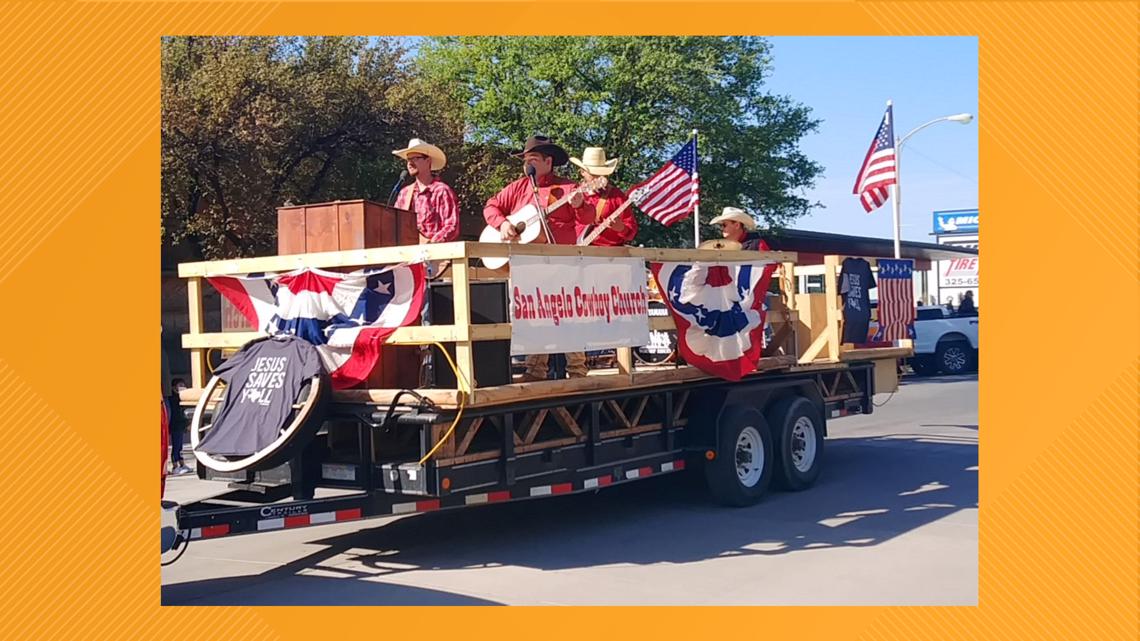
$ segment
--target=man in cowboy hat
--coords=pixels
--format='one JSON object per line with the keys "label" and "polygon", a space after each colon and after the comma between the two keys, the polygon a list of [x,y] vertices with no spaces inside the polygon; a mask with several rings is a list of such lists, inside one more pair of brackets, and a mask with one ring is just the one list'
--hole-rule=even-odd
{"label": "man in cowboy hat", "polygon": [[[624,211],[605,228],[591,244],[595,246],[621,246],[633,240],[637,233],[638,227],[631,207],[626,207]],[[583,180],[589,180],[601,176],[610,176],[616,169],[621,158],[607,159],[604,147],[588,147],[583,150],[582,158],[570,158],[570,162],[580,168],[580,173]],[[593,214],[593,224],[601,224],[623,205],[627,199],[626,194],[610,182],[605,189],[585,196],[585,204]],[[579,226],[577,231],[579,236],[589,233],[590,226]]]}
{"label": "man in cowboy hat", "polygon": [[738,207],[725,207],[720,215],[711,220],[711,224],[720,226],[723,238],[740,243],[743,250],[768,251],[769,247],[756,230],[756,223],[753,217]]}
{"label": "man in cowboy hat", "polygon": [[[526,141],[523,150],[512,155],[523,159],[524,169],[528,166],[533,167],[539,190],[539,198],[544,207],[565,196],[576,185],[574,181],[556,176],[553,172],[554,168],[567,165],[568,153],[545,136],[533,136]],[[509,184],[487,202],[483,213],[487,224],[500,230],[504,241],[519,235],[507,221],[507,217],[534,201],[532,185],[525,174]],[[547,213],[547,221],[556,244],[576,244],[576,223],[587,224],[592,220],[592,213],[584,204],[584,197],[579,193],[574,193],[568,204]]]}
{"label": "man in cowboy hat", "polygon": [[[487,224],[499,229],[503,239],[508,240],[519,235],[507,220],[507,216],[534,202],[534,193],[529,177],[524,173],[527,166],[533,167],[540,201],[544,207],[563,197],[577,185],[574,181],[556,176],[553,172],[554,167],[567,165],[568,153],[546,136],[532,136],[526,142],[522,151],[511,155],[523,158],[524,175],[507,186],[487,202],[483,213]],[[547,213],[547,221],[554,243],[572,245],[577,242],[577,226],[588,224],[593,220],[593,211],[586,206],[581,193],[574,193],[569,203]],[[526,356],[526,370],[523,381],[538,381],[547,379],[549,359],[547,354],[535,354]],[[567,353],[567,372],[570,378],[586,377],[588,369],[584,352]]]}
{"label": "man in cowboy hat", "polygon": [[415,212],[421,242],[435,243],[454,241],[459,236],[457,199],[452,189],[433,174],[446,167],[447,157],[440,148],[414,137],[405,148],[394,150],[392,154],[405,160],[408,173],[415,181],[401,190],[396,201],[396,207]]}

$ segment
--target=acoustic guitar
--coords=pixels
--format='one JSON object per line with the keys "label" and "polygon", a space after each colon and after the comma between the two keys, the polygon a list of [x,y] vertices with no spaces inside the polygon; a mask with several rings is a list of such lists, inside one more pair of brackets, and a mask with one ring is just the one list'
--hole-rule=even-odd
{"label": "acoustic guitar", "polygon": [[[544,211],[540,211],[532,202],[506,217],[519,235],[505,242],[498,228],[488,225],[480,235],[479,242],[492,243],[505,243],[530,244],[549,243],[551,239],[547,238],[545,230],[546,224]],[[605,177],[595,177],[583,183],[547,207],[546,211],[554,211],[568,203],[575,194],[590,194],[606,188],[608,182]],[[509,257],[483,257],[482,262],[488,269],[499,269],[508,263]]]}

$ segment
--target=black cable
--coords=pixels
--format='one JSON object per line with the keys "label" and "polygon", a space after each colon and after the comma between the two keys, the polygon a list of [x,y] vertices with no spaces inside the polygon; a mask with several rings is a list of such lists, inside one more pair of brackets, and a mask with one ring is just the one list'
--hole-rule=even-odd
{"label": "black cable", "polygon": [[[190,540],[191,538],[187,537],[183,539],[184,543],[181,548],[181,549],[176,557],[167,562],[160,562],[160,567],[165,567],[170,565],[178,561],[188,548]],[[180,533],[176,535],[176,544],[177,542],[177,538],[181,538],[182,534]]]}
{"label": "black cable", "polygon": [[407,389],[401,389],[393,398],[390,404],[387,412],[381,424],[386,425],[393,416],[395,408],[403,395],[410,395],[416,398],[419,403],[419,409],[424,410],[431,410],[436,409],[436,405],[429,399],[418,393],[413,390]]}
{"label": "black cable", "polygon": [[892,399],[896,392],[891,392],[887,399],[882,403],[880,404],[876,404],[872,399],[872,403],[874,407],[881,407],[886,405]]}

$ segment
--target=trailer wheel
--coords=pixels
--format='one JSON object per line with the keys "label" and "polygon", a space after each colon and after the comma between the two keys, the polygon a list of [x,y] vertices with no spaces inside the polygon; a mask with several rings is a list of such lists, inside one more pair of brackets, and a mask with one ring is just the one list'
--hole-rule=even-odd
{"label": "trailer wheel", "polygon": [[791,396],[780,401],[768,409],[766,415],[773,430],[777,445],[774,464],[774,483],[782,489],[795,491],[804,489],[814,484],[820,473],[824,446],[823,423],[817,408],[812,402],[802,396]]}
{"label": "trailer wheel", "polygon": [[734,406],[725,410],[718,425],[718,456],[705,465],[706,480],[714,499],[723,504],[733,506],[746,506],[754,504],[760,500],[768,487],[772,477],[773,445],[768,425],[761,413],[753,407]]}

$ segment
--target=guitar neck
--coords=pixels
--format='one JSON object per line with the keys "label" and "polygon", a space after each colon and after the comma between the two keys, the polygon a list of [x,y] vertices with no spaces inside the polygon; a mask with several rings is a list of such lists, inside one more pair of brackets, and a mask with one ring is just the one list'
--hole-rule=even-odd
{"label": "guitar neck", "polygon": [[598,224],[578,245],[585,246],[591,245],[612,222],[632,204],[632,199],[627,199],[620,207],[609,215],[603,222]]}
{"label": "guitar neck", "polygon": [[584,193],[585,189],[581,187],[578,187],[568,193],[544,209],[547,211],[553,211],[569,203],[575,194]]}

